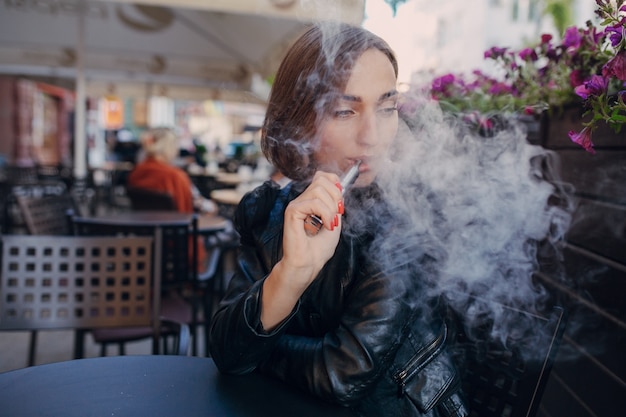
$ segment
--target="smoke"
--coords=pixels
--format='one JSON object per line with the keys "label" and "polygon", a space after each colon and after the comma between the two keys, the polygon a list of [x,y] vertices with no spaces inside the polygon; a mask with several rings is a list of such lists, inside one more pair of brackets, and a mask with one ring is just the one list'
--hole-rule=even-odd
{"label": "smoke", "polygon": [[[399,287],[408,285],[418,288],[413,301],[425,318],[442,305],[446,305],[462,322],[467,336],[475,341],[486,340],[504,343],[514,342],[528,359],[539,357],[553,338],[545,321],[536,318],[548,315],[554,302],[551,294],[533,276],[540,268],[540,259],[548,259],[553,274],[559,274],[561,245],[571,221],[573,206],[570,190],[560,183],[558,175],[558,159],[553,152],[527,142],[525,129],[517,121],[504,119],[492,132],[481,132],[445,115],[436,103],[421,97],[406,94],[400,130],[374,188],[351,191],[346,197],[344,232],[358,236],[369,235],[373,240],[369,256],[383,273],[393,276]],[[323,29],[329,41],[324,47],[327,62],[334,62],[338,54],[331,26]],[[329,77],[314,74],[307,82],[316,85]]]}
{"label": "smoke", "polygon": [[[533,280],[533,273],[539,269],[539,251],[548,252],[552,262],[558,263],[559,246],[569,225],[571,204],[566,191],[555,180],[555,157],[550,151],[528,143],[523,127],[510,120],[491,135],[476,133],[464,125],[444,116],[437,105],[413,96],[414,110],[405,116],[406,123],[400,130],[387,164],[377,181],[386,204],[378,213],[364,213],[352,217],[374,216],[385,223],[385,232],[379,236],[372,247],[371,257],[377,260],[384,272],[405,279],[421,280],[421,293],[415,296],[416,305],[425,307],[441,299],[465,322],[466,330],[486,328],[489,338],[503,342],[523,339],[526,346],[541,348],[541,341],[550,341],[549,335],[543,334],[537,326],[536,313],[549,311],[550,295],[541,285]],[[350,227],[359,228],[353,219]]]}

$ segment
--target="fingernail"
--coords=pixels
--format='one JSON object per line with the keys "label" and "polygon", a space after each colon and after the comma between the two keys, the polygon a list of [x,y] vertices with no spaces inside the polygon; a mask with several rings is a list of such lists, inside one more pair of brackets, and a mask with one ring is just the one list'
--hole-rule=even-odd
{"label": "fingernail", "polygon": [[344,209],[345,211],[343,200],[340,200],[338,204],[338,213],[342,215],[344,214]]}
{"label": "fingernail", "polygon": [[334,218],[334,223],[333,223],[336,228],[339,224],[339,220],[338,215],[335,215]]}
{"label": "fingernail", "polygon": [[339,190],[339,191],[343,191],[343,189],[340,183],[338,182],[335,184],[336,186]]}

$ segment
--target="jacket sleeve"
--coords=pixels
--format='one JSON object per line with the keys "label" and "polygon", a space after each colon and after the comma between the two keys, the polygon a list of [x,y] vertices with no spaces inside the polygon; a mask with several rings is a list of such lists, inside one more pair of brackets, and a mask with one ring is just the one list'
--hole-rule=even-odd
{"label": "jacket sleeve", "polygon": [[265,229],[273,205],[279,190],[272,184],[266,183],[243,198],[235,214],[234,224],[240,236],[240,244],[235,273],[230,282],[226,293],[212,319],[210,334],[210,344],[211,356],[220,370],[225,373],[242,374],[255,370],[260,362],[267,359],[283,333],[289,318],[271,332],[265,332],[260,323],[260,304],[262,285],[271,268],[271,261],[262,255],[262,251],[257,248],[258,242],[254,235],[254,230]]}

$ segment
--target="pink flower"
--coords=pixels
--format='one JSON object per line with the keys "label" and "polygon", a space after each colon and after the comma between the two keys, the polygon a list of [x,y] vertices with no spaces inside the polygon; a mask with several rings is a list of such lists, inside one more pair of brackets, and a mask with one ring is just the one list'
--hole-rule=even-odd
{"label": "pink flower", "polygon": [[582,131],[578,133],[572,130],[568,134],[571,140],[576,143],[582,147],[588,152],[595,155],[595,151],[593,148],[593,143],[591,137],[592,131],[590,127],[585,127]]}
{"label": "pink flower", "polygon": [[576,50],[580,47],[582,40],[582,36],[576,26],[573,26],[566,29],[563,40],[563,46],[568,49],[572,49]]}
{"label": "pink flower", "polygon": [[506,48],[496,47],[495,46],[491,48],[484,52],[484,57],[488,59],[489,58],[495,59],[504,56],[508,48],[504,47]]}
{"label": "pink flower", "polygon": [[432,82],[431,88],[433,92],[444,93],[448,93],[447,91],[450,87],[456,81],[456,77],[452,74],[447,74],[440,77],[435,78]]}
{"label": "pink flower", "polygon": [[521,59],[525,61],[529,60],[534,62],[538,60],[538,56],[536,52],[533,48],[526,48],[522,50],[518,54]]}
{"label": "pink flower", "polygon": [[570,74],[570,84],[572,87],[576,87],[583,84],[584,82],[582,71],[579,69],[574,69]]}
{"label": "pink flower", "polygon": [[608,79],[598,75],[593,75],[589,80],[580,85],[575,88],[575,93],[582,98],[585,99],[589,98],[589,96],[593,96],[597,97],[603,94],[607,91],[608,83]]}
{"label": "pink flower", "polygon": [[506,84],[501,82],[495,82],[488,88],[488,93],[492,95],[500,95],[508,93],[512,93],[512,88]]}
{"label": "pink flower", "polygon": [[614,56],[611,60],[606,63],[602,69],[603,76],[607,78],[612,76],[622,81],[626,81],[626,50],[622,50]]}

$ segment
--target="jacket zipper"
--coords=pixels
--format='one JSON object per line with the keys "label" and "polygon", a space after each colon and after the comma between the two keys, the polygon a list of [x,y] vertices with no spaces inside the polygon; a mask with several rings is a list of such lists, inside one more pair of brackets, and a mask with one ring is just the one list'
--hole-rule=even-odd
{"label": "jacket zipper", "polygon": [[429,357],[433,357],[440,349],[444,345],[447,331],[445,323],[440,334],[414,356],[411,359],[405,368],[396,374],[393,377],[398,385],[398,396],[401,397],[404,393],[405,387],[408,380],[409,380],[427,364],[431,360],[425,360]]}

